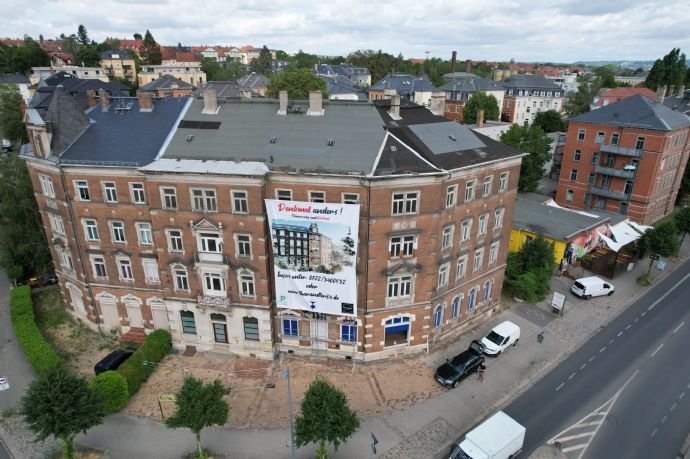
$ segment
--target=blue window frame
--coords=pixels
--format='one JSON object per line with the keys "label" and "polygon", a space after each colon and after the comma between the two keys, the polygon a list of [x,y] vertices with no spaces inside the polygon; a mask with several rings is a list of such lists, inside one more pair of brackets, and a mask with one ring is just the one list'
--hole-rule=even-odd
{"label": "blue window frame", "polygon": [[458,317],[460,305],[460,298],[461,297],[457,296],[453,299],[451,310],[451,318],[455,318]]}
{"label": "blue window frame", "polygon": [[484,286],[483,296],[483,300],[486,301],[490,299],[491,289],[491,281],[487,281]]}
{"label": "blue window frame", "polygon": [[285,336],[298,337],[298,319],[283,319],[283,335]]}
{"label": "blue window frame", "polygon": [[353,324],[341,324],[341,340],[348,342],[355,342],[357,334],[357,325]]}
{"label": "blue window frame", "polygon": [[437,328],[441,326],[442,320],[442,315],[443,309],[441,305],[438,305],[435,310],[434,313],[434,328]]}
{"label": "blue window frame", "polygon": [[473,310],[475,305],[476,296],[476,292],[474,288],[470,290],[468,298],[468,310]]}
{"label": "blue window frame", "polygon": [[403,331],[408,331],[409,327],[410,318],[405,316],[406,317],[395,317],[391,319],[385,321],[385,333],[391,333]]}

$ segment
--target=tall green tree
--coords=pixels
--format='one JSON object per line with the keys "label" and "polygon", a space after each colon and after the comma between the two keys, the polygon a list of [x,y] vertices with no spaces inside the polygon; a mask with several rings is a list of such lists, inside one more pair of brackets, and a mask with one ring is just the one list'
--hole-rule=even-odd
{"label": "tall green tree", "polygon": [[139,33],[134,33],[133,36],[134,40],[143,40],[143,38],[141,34]]}
{"label": "tall green tree", "polygon": [[674,221],[678,230],[682,233],[680,244],[681,246],[683,241],[686,234],[690,233],[690,207],[685,207],[680,210],[674,215]]}
{"label": "tall green tree", "polygon": [[76,56],[76,64],[88,67],[98,67],[100,62],[99,52],[96,46],[90,45],[81,47],[77,56]]}
{"label": "tall green tree", "polygon": [[393,71],[397,59],[392,55],[381,50],[376,51],[370,49],[368,50],[358,50],[351,53],[346,57],[346,61],[353,65],[361,67],[367,67],[371,74],[372,82],[376,82]]}
{"label": "tall green tree", "polygon": [[587,75],[580,78],[580,83],[576,92],[568,95],[565,104],[565,111],[572,117],[589,111],[594,98],[602,87],[599,79],[590,75]]}
{"label": "tall green tree", "polygon": [[567,123],[562,117],[560,113],[555,110],[539,111],[534,120],[533,124],[542,128],[547,133],[558,132],[566,130]]}
{"label": "tall green tree", "polygon": [[662,58],[656,60],[643,85],[653,90],[657,90],[660,86],[666,86],[669,92],[685,84],[688,72],[686,64],[686,58],[685,54],[681,52],[680,48],[674,48]]}
{"label": "tall green tree", "polygon": [[31,67],[38,66],[46,66],[50,64],[50,58],[45,50],[42,49],[37,42],[29,41],[19,46],[8,46],[0,42],[0,74],[5,73],[26,73]]}
{"label": "tall green tree", "polygon": [[289,99],[308,99],[310,91],[322,91],[323,99],[328,97],[327,89],[325,81],[315,75],[308,69],[298,69],[288,70],[271,75],[270,81],[267,90],[268,97],[277,98],[280,90],[287,90]]}
{"label": "tall green tree", "polygon": [[18,88],[14,85],[4,84],[0,84],[0,129],[4,137],[14,141],[23,140],[26,136],[22,116],[21,107],[22,97]]}
{"label": "tall green tree", "polygon": [[550,145],[552,141],[539,126],[533,124],[530,126],[522,126],[514,124],[500,136],[500,142],[513,147],[528,154],[522,160],[519,182],[518,186],[522,190],[533,192],[537,190],[539,180],[544,174],[544,166],[550,157]]}
{"label": "tall green tree", "polygon": [[324,451],[326,443],[331,444],[337,449],[341,443],[347,441],[359,428],[360,422],[355,412],[350,409],[346,394],[322,377],[317,377],[310,385],[306,392],[300,408],[300,414],[296,417],[295,426],[295,443],[299,447],[312,443],[319,444],[319,450]]}
{"label": "tall green tree", "polygon": [[51,266],[51,256],[42,226],[42,222],[34,196],[33,189],[25,162],[16,155],[6,155],[0,159],[0,222],[0,266],[6,269],[10,278],[18,278],[46,272]]}
{"label": "tall green tree", "polygon": [[476,124],[479,110],[484,110],[484,120],[498,120],[500,112],[497,99],[494,95],[488,94],[482,91],[476,91],[469,99],[463,108],[463,124]]}
{"label": "tall green tree", "polygon": [[[680,247],[680,242],[678,236],[678,229],[673,221],[669,221],[654,227],[646,232],[640,240],[641,245],[647,249],[651,254],[658,255],[662,257],[668,257],[676,255]],[[650,256],[650,260],[647,275],[650,275],[654,260]]]}
{"label": "tall green tree", "polygon": [[555,270],[554,245],[539,235],[535,239],[526,240],[519,252],[509,254],[508,256],[504,283],[506,290],[525,301],[534,302],[542,301],[546,296],[549,290],[549,282]]}
{"label": "tall green tree", "polygon": [[223,399],[224,388],[220,379],[207,384],[193,377],[186,377],[182,387],[176,395],[176,402],[177,408],[176,413],[165,421],[166,426],[170,428],[188,428],[195,434],[198,459],[204,458],[204,454],[201,445],[201,431],[206,427],[217,425],[223,425],[227,422],[229,411],[229,406]]}
{"label": "tall green tree", "polygon": [[90,41],[88,37],[88,33],[86,28],[84,25],[80,24],[78,27],[77,36],[78,39],[81,44],[85,46],[90,44]]}
{"label": "tall green tree", "polygon": [[149,65],[160,65],[162,61],[162,56],[160,47],[149,30],[147,29],[145,34],[143,40],[142,48],[140,53],[144,64]]}
{"label": "tall green tree", "polygon": [[253,59],[250,64],[250,68],[252,72],[263,75],[268,76],[272,73],[272,64],[273,60],[271,51],[264,45],[261,50],[259,54],[258,58]]}
{"label": "tall green tree", "polygon": [[101,395],[90,389],[85,379],[72,373],[63,367],[58,367],[50,370],[31,383],[21,400],[20,412],[29,428],[36,436],[38,440],[42,440],[50,436],[54,436],[62,442],[63,453],[65,457],[72,458],[74,454],[73,439],[79,433],[84,433],[89,429],[101,423],[104,416],[104,400]]}

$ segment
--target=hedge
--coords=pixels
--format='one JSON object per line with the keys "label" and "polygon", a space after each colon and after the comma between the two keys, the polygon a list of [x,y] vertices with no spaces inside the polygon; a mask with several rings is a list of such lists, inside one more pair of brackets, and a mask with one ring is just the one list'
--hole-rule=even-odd
{"label": "hedge", "polygon": [[170,333],[165,330],[156,330],[147,336],[144,342],[131,357],[126,360],[117,370],[127,381],[128,392],[130,397],[136,393],[155,369],[155,364],[159,362],[171,351],[172,345],[172,338]]}
{"label": "hedge", "polygon": [[31,291],[29,286],[21,286],[11,290],[10,305],[11,319],[15,334],[25,353],[28,361],[39,375],[43,375],[48,370],[60,366],[62,362],[51,346],[47,342],[36,324],[31,295]]}
{"label": "hedge", "polygon": [[127,403],[129,398],[127,381],[123,375],[115,371],[107,371],[98,375],[90,381],[89,386],[90,388],[104,397],[105,401],[104,409],[106,413],[111,413],[121,410]]}

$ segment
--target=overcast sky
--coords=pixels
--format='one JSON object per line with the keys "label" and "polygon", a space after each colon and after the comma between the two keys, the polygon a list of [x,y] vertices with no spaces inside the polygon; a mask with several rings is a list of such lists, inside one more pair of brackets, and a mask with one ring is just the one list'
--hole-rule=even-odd
{"label": "overcast sky", "polygon": [[343,55],[358,49],[379,49],[396,55],[401,51],[406,58],[429,55],[449,59],[452,51],[457,50],[459,59],[573,62],[579,60],[651,60],[661,57],[676,46],[690,55],[690,36],[687,19],[690,15],[690,0],[517,0],[507,1],[485,0],[365,0],[240,0],[59,0],[3,0],[0,35],[18,37],[28,34],[37,39],[40,33],[46,38],[75,33],[79,24],[85,24],[91,38],[100,41],[109,36],[132,38],[133,33],[149,29],[160,44],[205,44],[266,46],[293,53],[299,50],[316,54]]}

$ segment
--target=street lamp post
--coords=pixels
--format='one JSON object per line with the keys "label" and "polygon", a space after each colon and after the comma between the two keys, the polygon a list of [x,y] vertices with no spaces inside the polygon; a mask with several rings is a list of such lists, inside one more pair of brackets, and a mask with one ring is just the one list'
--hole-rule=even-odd
{"label": "street lamp post", "polygon": [[288,411],[290,427],[291,459],[296,459],[294,428],[292,409],[291,386],[291,382],[289,368],[288,368],[281,373],[281,378],[287,378],[288,388]]}

